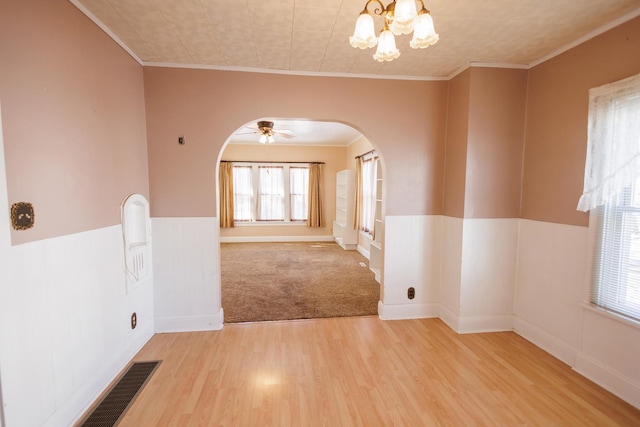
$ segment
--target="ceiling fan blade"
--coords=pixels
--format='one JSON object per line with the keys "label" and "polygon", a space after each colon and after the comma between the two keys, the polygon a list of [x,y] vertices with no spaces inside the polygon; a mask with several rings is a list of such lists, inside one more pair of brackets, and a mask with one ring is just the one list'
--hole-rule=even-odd
{"label": "ceiling fan blade", "polygon": [[288,129],[277,129],[276,132],[282,134],[294,135],[294,132],[292,130]]}
{"label": "ceiling fan blade", "polygon": [[274,132],[279,136],[283,137],[288,139],[295,138],[295,135],[286,133],[282,133],[279,131]]}
{"label": "ceiling fan blade", "polygon": [[261,133],[256,130],[255,130],[251,132],[238,132],[234,134],[237,135],[247,135],[253,134],[257,134]]}

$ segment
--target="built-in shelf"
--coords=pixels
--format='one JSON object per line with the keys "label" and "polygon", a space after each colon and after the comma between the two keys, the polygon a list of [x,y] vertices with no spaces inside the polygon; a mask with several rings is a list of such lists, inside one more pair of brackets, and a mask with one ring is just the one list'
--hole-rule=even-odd
{"label": "built-in shelf", "polygon": [[336,217],[333,223],[333,236],[336,243],[346,250],[356,250],[358,241],[358,233],[353,227],[355,187],[355,175],[353,170],[347,169],[337,173],[336,178]]}
{"label": "built-in shelf", "polygon": [[381,281],[382,267],[382,240],[384,232],[384,225],[382,203],[383,177],[380,163],[378,160],[377,164],[376,177],[377,175],[376,184],[375,220],[374,223],[374,237],[370,245],[369,257],[369,268],[374,273],[375,279],[379,282]]}

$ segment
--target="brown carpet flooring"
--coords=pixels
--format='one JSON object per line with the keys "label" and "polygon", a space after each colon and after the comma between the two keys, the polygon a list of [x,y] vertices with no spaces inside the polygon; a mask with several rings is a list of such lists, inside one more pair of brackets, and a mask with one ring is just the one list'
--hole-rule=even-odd
{"label": "brown carpet flooring", "polygon": [[292,243],[221,243],[222,304],[225,323],[230,323],[296,319],[376,315],[379,298],[379,286],[368,266],[368,261],[356,251],[345,251],[336,244],[328,242],[298,242]]}

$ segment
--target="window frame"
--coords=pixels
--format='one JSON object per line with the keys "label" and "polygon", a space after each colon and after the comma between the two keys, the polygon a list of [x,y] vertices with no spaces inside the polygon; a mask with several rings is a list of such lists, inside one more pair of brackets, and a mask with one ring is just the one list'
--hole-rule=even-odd
{"label": "window frame", "polygon": [[[235,226],[263,226],[286,225],[306,225],[307,219],[301,220],[291,220],[291,197],[290,190],[291,186],[290,177],[290,168],[304,168],[308,170],[310,163],[300,162],[293,163],[279,162],[232,162],[232,167],[251,167],[251,172],[252,192],[253,194],[251,206],[251,220],[242,220],[234,219]],[[264,167],[283,168],[283,187],[284,220],[262,220],[258,219],[258,213],[259,183],[259,171],[260,167]],[[234,203],[235,201],[235,190],[234,192]]]}
{"label": "window frame", "polygon": [[637,192],[640,188],[640,149],[635,142],[640,130],[637,126],[637,118],[640,113],[640,74],[589,90],[589,115],[587,149],[585,167],[584,190],[578,204],[578,210],[589,211],[587,275],[584,291],[583,308],[631,326],[640,329],[640,254],[638,228],[640,224],[640,196]]}

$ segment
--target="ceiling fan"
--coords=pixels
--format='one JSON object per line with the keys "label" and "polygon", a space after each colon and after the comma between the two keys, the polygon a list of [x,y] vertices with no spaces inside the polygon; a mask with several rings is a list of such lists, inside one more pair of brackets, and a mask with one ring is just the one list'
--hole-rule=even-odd
{"label": "ceiling fan", "polygon": [[274,122],[270,121],[258,121],[255,126],[246,126],[245,129],[250,129],[253,131],[249,132],[237,133],[237,135],[241,135],[253,133],[261,135],[260,136],[258,141],[263,144],[276,142],[275,141],[274,135],[278,135],[287,138],[291,138],[295,137],[294,132],[289,129],[274,129]]}

